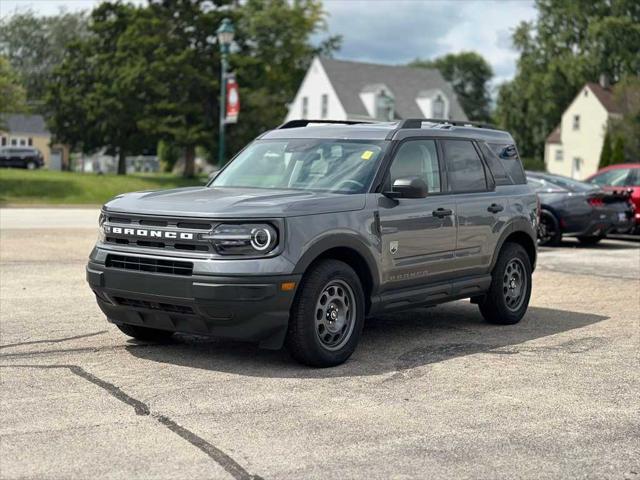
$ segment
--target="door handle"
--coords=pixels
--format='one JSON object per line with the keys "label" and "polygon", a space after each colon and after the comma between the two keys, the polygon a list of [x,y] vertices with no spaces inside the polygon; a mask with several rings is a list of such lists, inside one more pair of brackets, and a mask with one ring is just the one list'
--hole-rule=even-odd
{"label": "door handle", "polygon": [[439,209],[432,211],[433,216],[440,218],[445,218],[443,217],[449,216],[453,214],[453,212],[451,209],[437,208]]}
{"label": "door handle", "polygon": [[490,212],[493,213],[497,213],[504,210],[504,207],[501,205],[493,203],[486,209]]}

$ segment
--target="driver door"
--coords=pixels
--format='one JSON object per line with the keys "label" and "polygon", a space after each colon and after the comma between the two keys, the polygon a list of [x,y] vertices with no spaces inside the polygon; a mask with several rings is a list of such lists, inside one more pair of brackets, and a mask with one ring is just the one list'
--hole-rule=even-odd
{"label": "driver door", "polygon": [[455,202],[452,196],[441,191],[443,173],[435,140],[425,139],[410,139],[404,141],[398,149],[390,167],[386,184],[388,190],[396,179],[415,176],[423,178],[428,187],[428,194],[425,198],[411,199],[404,198],[390,199],[381,194],[378,200],[380,231],[382,242],[382,259],[383,291],[407,288],[447,279],[456,244],[456,236],[457,232],[455,210]]}

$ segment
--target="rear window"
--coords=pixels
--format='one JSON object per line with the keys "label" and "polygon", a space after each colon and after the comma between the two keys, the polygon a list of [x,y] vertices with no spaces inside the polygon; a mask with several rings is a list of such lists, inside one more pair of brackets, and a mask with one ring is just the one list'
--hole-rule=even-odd
{"label": "rear window", "polygon": [[[497,157],[512,184],[527,184],[525,173],[516,148],[514,144],[500,143],[488,143],[487,145],[492,152]],[[493,172],[489,158],[487,160]],[[497,177],[495,182],[498,184]]]}
{"label": "rear window", "polygon": [[555,175],[546,175],[542,178],[548,182],[574,192],[590,191],[599,188],[594,185],[566,177]]}

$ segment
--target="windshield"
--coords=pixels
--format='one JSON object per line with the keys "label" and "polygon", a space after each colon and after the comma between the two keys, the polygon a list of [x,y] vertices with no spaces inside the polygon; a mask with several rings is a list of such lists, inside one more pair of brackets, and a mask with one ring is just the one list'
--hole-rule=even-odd
{"label": "windshield", "polygon": [[239,154],[212,182],[209,186],[218,187],[234,187],[276,189],[293,189],[353,194],[366,192],[376,171],[376,165],[386,146],[386,142],[366,140],[315,139],[293,139],[289,140],[269,140],[255,141]]}

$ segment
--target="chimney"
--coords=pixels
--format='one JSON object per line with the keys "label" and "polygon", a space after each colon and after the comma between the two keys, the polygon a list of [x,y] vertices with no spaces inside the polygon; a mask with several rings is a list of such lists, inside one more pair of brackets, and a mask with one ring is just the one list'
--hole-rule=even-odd
{"label": "chimney", "polygon": [[600,76],[600,78],[599,82],[601,87],[605,89],[609,89],[610,87],[610,82],[609,77],[606,73],[602,73]]}

